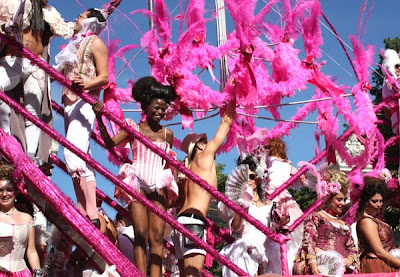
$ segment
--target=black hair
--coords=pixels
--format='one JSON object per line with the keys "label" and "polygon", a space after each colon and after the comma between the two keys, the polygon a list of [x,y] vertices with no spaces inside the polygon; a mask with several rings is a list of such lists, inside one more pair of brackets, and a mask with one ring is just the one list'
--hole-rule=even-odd
{"label": "black hair", "polygon": [[42,0],[32,0],[32,10],[31,12],[32,14],[30,22],[30,27],[34,36],[36,37],[37,36],[41,34],[39,33],[45,31],[45,22],[43,18],[42,5]]}
{"label": "black hair", "polygon": [[[250,170],[256,173],[257,167],[257,165],[254,157],[252,156],[247,156],[243,159],[241,159],[241,157],[238,158],[237,163],[238,166],[243,164],[247,164],[248,165]],[[265,201],[265,197],[264,193],[262,189],[262,180],[259,180],[258,178],[256,179],[257,185],[257,193],[262,201],[264,202]]]}
{"label": "black hair", "polygon": [[151,76],[147,76],[139,79],[133,86],[132,91],[132,96],[136,101],[141,103],[141,108],[144,112],[153,99],[160,99],[164,100],[168,105],[178,96],[172,86],[164,85],[160,84],[155,78]]}
{"label": "black hair", "polygon": [[246,164],[250,167],[248,168],[254,172],[256,172],[257,168],[257,165],[255,161],[253,156],[248,156],[242,160],[241,157],[238,158],[237,163],[238,166],[242,164]]}
{"label": "black hair", "polygon": [[115,223],[119,221],[124,221],[126,225],[127,226],[131,225],[131,223],[129,219],[127,218],[122,214],[118,212],[116,215],[115,219]]}
{"label": "black hair", "polygon": [[369,201],[373,196],[377,194],[381,194],[383,198],[385,198],[387,191],[385,180],[382,179],[369,176],[365,176],[364,179],[364,187],[361,194],[360,199],[359,206],[357,211],[357,215],[359,215],[364,212],[365,208],[366,208]]}
{"label": "black hair", "polygon": [[34,213],[34,207],[32,203],[24,194],[20,193],[18,193],[16,197],[15,204],[16,209],[22,212],[27,213],[33,217]]}
{"label": "black hair", "polygon": [[87,14],[87,18],[97,17],[95,18],[97,18],[99,22],[106,22],[106,19],[100,11],[99,9],[91,8],[86,11],[90,12]]}

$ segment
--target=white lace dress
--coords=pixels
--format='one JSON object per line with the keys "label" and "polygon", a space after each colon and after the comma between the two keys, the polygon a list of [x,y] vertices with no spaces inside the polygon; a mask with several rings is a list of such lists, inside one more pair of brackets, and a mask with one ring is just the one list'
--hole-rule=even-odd
{"label": "white lace dress", "polygon": [[[266,253],[266,246],[267,242],[266,235],[264,234],[244,219],[241,233],[241,237],[239,239],[223,248],[220,253],[225,256],[248,274],[252,276],[256,275],[260,264],[266,267],[270,261],[268,259]],[[269,215],[273,204],[269,204],[259,207],[252,205],[249,208],[248,213],[252,216],[257,219],[265,225],[269,227]],[[227,277],[237,277],[235,273],[225,266],[222,266],[222,276]]]}

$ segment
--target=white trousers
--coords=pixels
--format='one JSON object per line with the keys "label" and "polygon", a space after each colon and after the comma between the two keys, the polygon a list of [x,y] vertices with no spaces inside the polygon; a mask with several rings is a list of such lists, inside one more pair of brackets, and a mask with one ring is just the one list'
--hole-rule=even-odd
{"label": "white trousers", "polygon": [[[28,77],[32,72],[32,68],[31,64],[29,60],[25,58],[9,56],[5,56],[0,59],[0,90],[4,92],[9,91],[15,88],[20,82],[25,82]],[[0,100],[0,126],[6,133],[11,134],[10,121],[10,115],[11,111],[9,106]]]}
{"label": "white trousers", "polygon": [[[71,105],[66,105],[64,112],[64,119],[66,135],[66,139],[82,151],[87,154],[91,155],[90,146],[90,139],[95,118],[95,116],[91,105],[81,99]],[[73,178],[82,176],[85,177],[87,182],[91,181],[95,181],[95,174],[93,168],[87,165],[86,162],[81,159],[68,149],[64,147],[64,156],[68,172]]]}
{"label": "white trousers", "polygon": [[[41,107],[43,99],[43,94],[45,90],[46,80],[45,81],[46,75],[44,70],[36,66],[32,66],[33,70],[31,74],[27,78],[24,84],[24,105],[27,110],[33,115],[41,120]],[[31,122],[31,121],[25,120],[25,133],[26,137],[27,153],[31,158],[35,157],[38,148],[41,131],[42,130]]]}

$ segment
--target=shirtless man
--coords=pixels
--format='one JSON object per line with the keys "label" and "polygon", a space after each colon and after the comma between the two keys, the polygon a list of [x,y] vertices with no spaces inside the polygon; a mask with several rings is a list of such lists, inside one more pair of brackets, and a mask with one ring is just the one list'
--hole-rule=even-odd
{"label": "shirtless man", "polygon": [[[8,92],[7,94],[15,99],[25,106],[25,108],[35,116],[43,120],[47,123],[51,123],[50,95],[46,93],[47,85],[45,72],[40,68],[31,64],[29,60],[20,56],[10,47],[5,46],[2,51],[0,57],[0,90]],[[73,36],[73,22],[66,23],[56,9],[49,5],[47,0],[26,0],[24,15],[21,26],[21,22],[15,22],[15,28],[10,30],[23,29],[22,40],[23,45],[29,50],[38,56],[44,58],[47,54],[46,49],[52,36],[57,35],[67,38]],[[41,132],[39,128],[29,121],[21,119],[23,126],[11,126],[10,121],[11,109],[4,103],[0,103],[0,127],[8,133],[18,137],[25,149],[27,154],[32,158],[37,156],[38,149]],[[3,1],[0,5],[1,10],[16,12],[16,8],[20,5],[20,1],[12,0],[8,1]],[[48,136],[46,149],[43,149],[43,156],[39,157],[39,163],[47,161],[51,142]],[[12,18],[13,14],[2,14],[0,20],[0,24],[4,24],[7,18]],[[23,93],[18,97],[17,90],[13,90],[20,84],[23,84]],[[7,33],[11,36],[19,37],[17,33]],[[6,5],[10,8],[5,9]],[[3,27],[2,30],[7,29]]]}
{"label": "shirtless man", "polygon": [[[207,144],[207,139],[206,134],[199,134],[192,133],[186,136],[181,145],[181,150],[188,153],[189,169],[217,190],[217,180],[215,158],[216,153],[226,139],[234,118],[236,101],[231,99],[227,107],[215,136]],[[192,181],[187,179],[183,187],[183,196],[184,198],[183,205],[178,214],[177,220],[206,242],[206,223],[205,218],[207,214],[212,197],[213,196]],[[181,276],[201,276],[201,273],[205,259],[206,251],[198,248],[195,244],[178,232],[175,232],[174,241],[176,257],[179,261]]]}

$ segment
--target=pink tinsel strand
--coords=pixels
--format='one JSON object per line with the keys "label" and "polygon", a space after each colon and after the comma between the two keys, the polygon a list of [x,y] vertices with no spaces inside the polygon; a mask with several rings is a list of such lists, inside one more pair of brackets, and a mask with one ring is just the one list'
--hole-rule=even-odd
{"label": "pink tinsel strand", "polygon": [[[224,256],[191,232],[186,229],[183,225],[178,222],[171,216],[160,209],[150,201],[135,190],[123,182],[93,159],[88,154],[84,153],[51,128],[45,124],[22,107],[4,93],[0,91],[0,99],[7,104],[18,113],[22,114],[26,118],[44,131],[54,139],[58,141],[65,147],[69,149],[80,158],[84,160],[91,166],[100,173],[116,185],[132,196],[145,206],[152,212],[164,220],[174,228],[211,254],[220,262],[225,265],[241,277],[247,274]],[[177,164],[183,168],[188,174],[199,182],[203,182],[203,186],[208,192],[210,189],[218,192],[201,179],[195,175],[189,170],[171,157],[148,140],[127,125],[128,134],[129,133],[159,155],[175,166]],[[249,216],[246,212],[224,196],[220,192],[220,201],[226,202],[234,209],[238,210],[247,221],[254,221],[254,226],[269,235],[278,242],[286,240],[281,236],[276,234],[260,222]],[[89,98],[83,93],[82,96],[86,97],[91,101],[95,101]],[[111,114],[111,119],[115,121],[117,120]],[[107,255],[107,253],[101,252],[102,254]],[[117,263],[117,269],[119,268]],[[111,264],[116,264],[112,262]]]}
{"label": "pink tinsel strand", "polygon": [[[96,188],[96,193],[99,198],[107,203],[108,205],[116,210],[124,216],[128,218],[130,217],[130,216],[129,212],[115,201],[113,200],[102,191],[100,189]],[[223,229],[221,228],[216,224],[212,221],[206,217],[207,223],[211,228],[211,230],[215,233],[225,241],[229,243],[231,243],[236,240],[235,239],[231,234],[230,229]],[[57,156],[51,155],[51,158],[54,163],[55,164],[65,172],[67,173],[66,167],[65,163],[61,161]]]}
{"label": "pink tinsel strand", "polygon": [[308,216],[319,208],[324,202],[321,201],[321,200],[317,200],[304,211],[302,216],[295,220],[291,226],[289,228],[289,232],[291,232],[301,224]]}
{"label": "pink tinsel strand", "polygon": [[[137,139],[147,147],[181,172],[185,174],[188,178],[196,183],[201,187],[214,196],[217,200],[221,201],[238,214],[261,231],[271,239],[279,243],[286,241],[286,237],[277,234],[253,217],[247,214],[244,210],[229,199],[223,194],[209,185],[208,183],[193,173],[182,164],[174,159],[141,134],[132,128],[123,120],[116,117],[108,111],[101,111],[102,115],[113,121],[128,133],[132,138]],[[31,62],[42,68],[43,70],[69,89],[80,96],[87,103],[94,105],[97,101],[85,93],[78,91],[72,87],[72,82],[67,79],[44,61],[17,42],[0,33],[0,38],[20,54],[31,60]],[[24,116],[45,131],[51,133],[53,138],[59,141],[63,139],[58,133],[44,125],[41,121],[34,117],[24,109],[19,106],[15,106],[15,102],[2,92],[1,96],[8,100],[5,102],[17,110],[24,113]],[[108,171],[104,171],[102,167],[88,155],[84,153],[78,154],[83,160],[88,161],[90,165],[95,164],[98,171],[111,176],[110,180],[114,180],[123,187],[127,186]],[[63,141],[69,149],[76,154],[79,150],[67,141]],[[149,203],[147,204],[154,205],[146,199],[143,200]],[[196,238],[191,241],[196,241],[203,242]],[[140,195],[135,190],[133,195]],[[127,191],[133,191],[129,186]],[[157,211],[157,207],[154,207]]]}
{"label": "pink tinsel strand", "polygon": [[[127,210],[120,205],[115,201],[113,200],[102,191],[100,189],[96,188],[96,193],[98,198],[103,201],[107,204],[125,217],[128,218],[131,216]],[[207,218],[206,219],[208,224],[211,226],[212,230],[221,236],[224,236],[227,230],[223,230],[217,225],[213,222]],[[66,173],[67,173],[67,171],[65,163],[63,162],[55,156],[51,154],[51,158],[56,165],[60,168]],[[174,252],[173,248],[168,242],[164,240],[164,245],[169,251]],[[205,276],[212,276],[207,270],[203,269],[202,271],[202,275]],[[228,243],[232,243],[235,239],[229,234],[228,235],[230,236],[226,237],[231,239],[226,239]]]}
{"label": "pink tinsel strand", "polygon": [[[176,229],[200,246],[236,273],[242,275],[243,271],[219,253],[190,232],[169,215],[166,215],[152,203],[121,181],[91,158],[90,156],[80,151],[73,145],[67,141],[56,132],[50,128],[17,104],[1,91],[0,95],[3,97],[3,101],[27,118],[58,141],[63,142],[63,145],[87,162],[106,177],[133,196],[157,215],[163,219]],[[276,233],[248,214],[240,207],[227,198],[221,193],[209,185],[202,179],[194,174],[188,169],[152,143],[142,135],[129,126],[125,121],[118,118],[108,112],[104,112],[103,115],[117,123],[123,129],[150,149],[186,175],[190,179],[199,185],[211,194],[260,230],[271,239],[280,243],[284,242],[287,239],[281,235]],[[40,67],[55,79],[75,93],[81,93],[71,86],[71,82],[41,59],[18,43],[5,36],[0,33],[0,37],[18,52],[29,59],[35,64]],[[82,92],[80,95],[82,99],[92,105],[97,102],[86,94]]]}
{"label": "pink tinsel strand", "polygon": [[[52,224],[57,227],[58,231],[68,240],[71,245],[75,245],[78,248],[83,252],[87,252],[86,251],[79,242],[74,240],[73,235],[70,235],[70,232],[62,229],[65,228],[59,219],[58,217],[57,219],[51,218],[45,218]],[[40,206],[44,203],[40,203],[28,194],[26,194],[27,199],[36,205],[43,213],[46,217],[46,208],[42,206]],[[91,258],[90,258],[99,272],[102,271],[102,270],[98,264],[91,257]],[[67,200],[69,200],[69,204],[74,208],[74,204],[67,197]]]}
{"label": "pink tinsel strand", "polygon": [[[123,254],[107,239],[101,234],[94,225],[89,223],[87,219],[82,215],[53,183],[33,163],[23,152],[19,144],[16,139],[8,135],[0,128],[0,146],[7,159],[12,160],[16,167],[22,168],[23,174],[31,181],[34,188],[42,193],[46,200],[58,214],[64,215],[64,219],[71,225],[106,262],[111,265],[115,264],[119,273],[123,276],[131,276],[132,273],[138,274],[138,276],[142,276],[141,274]],[[16,110],[24,108],[18,105],[9,105]],[[8,102],[6,98],[3,99],[4,93],[0,91],[0,96],[4,102]],[[26,111],[32,118],[36,118],[29,113]],[[40,124],[47,126],[43,123]]]}
{"label": "pink tinsel strand", "polygon": [[[119,161],[121,163],[129,163],[131,162],[128,157],[126,157],[117,152],[114,148],[108,150],[105,146],[104,142],[99,134],[97,134],[94,132],[92,132],[91,138],[97,143],[105,149],[107,149],[107,150],[109,154],[113,156],[114,159]],[[52,99],[52,107],[56,112],[62,116],[64,116],[64,109],[55,102]]]}
{"label": "pink tinsel strand", "polygon": [[282,243],[281,245],[280,243],[280,251],[282,267],[282,275],[285,276],[289,275],[288,263],[287,254],[287,245],[286,243]]}
{"label": "pink tinsel strand", "polygon": [[[113,208],[124,216],[128,218],[130,218],[130,216],[129,212],[115,201],[113,200],[102,191],[100,189],[96,188],[96,194],[99,199],[107,203],[109,206]],[[54,163],[56,165],[60,168],[65,172],[67,173],[67,171],[65,163],[61,161],[57,156],[51,155],[50,157],[51,159]]]}

